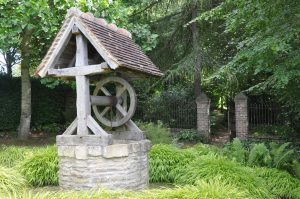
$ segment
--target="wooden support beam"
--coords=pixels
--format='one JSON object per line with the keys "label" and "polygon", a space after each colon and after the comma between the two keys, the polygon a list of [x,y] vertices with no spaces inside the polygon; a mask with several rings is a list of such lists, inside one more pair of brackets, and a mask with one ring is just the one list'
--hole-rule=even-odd
{"label": "wooden support beam", "polygon": [[[89,78],[83,75],[77,75],[76,78],[76,83],[77,99],[76,103],[77,109],[77,116],[78,120],[77,131],[77,135],[88,135],[89,133],[87,125],[87,118],[91,113],[90,95]],[[76,62],[75,66],[77,67],[84,66],[88,65],[88,51],[87,42],[86,38],[82,35],[77,33],[76,38],[76,47],[77,45],[76,54]]]}
{"label": "wooden support beam", "polygon": [[49,75],[53,75],[57,77],[68,77],[81,76],[85,76],[98,74],[102,74],[109,71],[108,68],[108,66],[106,62],[103,62],[103,63],[95,65],[89,65],[72,67],[68,68],[58,69],[49,69],[48,72]]}
{"label": "wooden support beam", "polygon": [[72,135],[75,131],[77,127],[77,123],[78,121],[76,117],[75,119],[65,131],[63,134],[66,135]]}
{"label": "wooden support beam", "polygon": [[48,62],[38,73],[41,77],[44,77],[49,69],[54,67],[63,51],[64,51],[72,35],[71,31],[74,24],[74,19],[72,19],[69,23],[66,29],[63,33],[57,45],[54,49],[53,53],[50,58]]}
{"label": "wooden support beam", "polygon": [[107,137],[108,135],[99,125],[94,119],[91,115],[89,115],[87,120],[87,124],[88,126],[95,135],[100,135],[104,137]]}

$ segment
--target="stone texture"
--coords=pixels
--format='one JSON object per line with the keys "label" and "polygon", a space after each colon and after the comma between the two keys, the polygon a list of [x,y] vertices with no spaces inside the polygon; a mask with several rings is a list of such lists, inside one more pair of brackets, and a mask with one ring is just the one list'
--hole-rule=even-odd
{"label": "stone texture", "polygon": [[236,136],[238,138],[241,140],[247,140],[248,132],[248,125],[249,127],[248,118],[248,99],[246,95],[242,93],[240,93],[235,97],[234,102],[235,100],[235,110]]}
{"label": "stone texture", "polygon": [[[58,139],[65,141],[57,145],[59,156],[59,183],[62,188],[67,189],[87,189],[101,187],[105,187],[111,189],[124,189],[139,190],[147,187],[149,179],[148,172],[148,152],[150,149],[150,141],[148,140],[135,141],[121,140],[114,140],[112,145],[105,146],[101,146],[98,141],[92,141],[91,138],[78,138],[70,139],[69,146],[66,139],[59,137]],[[99,139],[95,137],[95,140]]]}
{"label": "stone texture", "polygon": [[197,107],[197,130],[204,138],[206,142],[209,142],[210,138],[210,99],[206,96],[207,95],[203,93],[196,99]]}

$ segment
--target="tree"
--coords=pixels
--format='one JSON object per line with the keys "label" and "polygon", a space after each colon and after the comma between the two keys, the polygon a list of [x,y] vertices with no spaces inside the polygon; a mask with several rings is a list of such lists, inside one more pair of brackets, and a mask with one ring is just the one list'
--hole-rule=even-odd
{"label": "tree", "polygon": [[217,65],[214,61],[214,57],[212,57],[211,49],[217,49],[220,47],[210,49],[212,41],[208,41],[208,35],[213,33],[213,30],[217,30],[217,23],[213,24],[205,22],[193,21],[200,13],[209,10],[220,2],[217,0],[208,1],[198,0],[187,1],[181,0],[172,1],[168,0],[165,1],[148,1],[139,5],[137,10],[134,14],[134,18],[137,19],[147,21],[151,26],[153,31],[159,35],[157,47],[150,54],[150,55],[156,64],[167,72],[165,80],[172,83],[172,85],[185,82],[188,86],[194,85],[194,96],[198,96],[201,91],[201,79],[205,76]]}
{"label": "tree", "polygon": [[297,113],[298,118],[300,118],[300,101],[298,100],[300,95],[300,71],[299,67],[300,63],[300,27],[299,14],[300,2],[291,0],[258,1],[252,0],[247,1],[243,0],[225,0],[222,4],[209,11],[199,16],[197,20],[204,21],[211,21],[222,20],[224,29],[221,34],[230,34],[231,38],[227,40],[228,45],[234,46],[234,50],[228,60],[212,79],[217,81],[224,80],[220,85],[226,85],[227,80],[233,80],[227,76],[232,76],[236,79],[235,84],[239,85],[236,91],[244,90],[250,93],[256,93],[260,94],[265,93],[271,95]]}
{"label": "tree", "polygon": [[[121,1],[94,0],[90,1],[72,1],[64,0],[60,1],[50,0],[41,0],[37,1],[31,0],[22,1],[14,0],[1,0],[0,5],[0,48],[15,46],[17,50],[21,53],[21,104],[21,113],[18,137],[24,139],[28,137],[30,131],[31,111],[31,96],[30,73],[30,68],[35,68],[40,62],[50,44],[52,39],[60,27],[60,23],[62,22],[68,8],[73,7],[77,7],[85,12],[89,11],[95,14],[96,17],[105,17],[109,22],[113,22],[119,25],[127,27],[134,32],[136,27],[129,23],[126,17],[131,10],[132,9],[123,5]],[[137,41],[147,45],[149,33],[148,28],[140,24],[139,28],[148,34],[145,35],[137,34]],[[153,44],[149,41],[147,46],[145,45],[145,49],[148,50],[152,48]],[[150,34],[151,41],[155,41],[155,37]]]}
{"label": "tree", "polygon": [[4,72],[5,70],[6,72],[6,74],[11,77],[12,77],[12,67],[16,64],[20,63],[20,54],[18,53],[16,48],[15,48],[12,47],[7,50],[0,50],[0,54],[2,54],[3,60],[0,60],[0,66]]}

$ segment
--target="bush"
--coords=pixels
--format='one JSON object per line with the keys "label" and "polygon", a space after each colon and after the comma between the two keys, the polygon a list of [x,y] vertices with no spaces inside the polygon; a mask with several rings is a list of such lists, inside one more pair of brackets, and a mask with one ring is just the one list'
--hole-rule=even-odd
{"label": "bush", "polygon": [[35,186],[53,185],[57,185],[58,183],[58,156],[56,150],[54,146],[50,147],[48,147],[44,149],[39,150],[35,153],[25,157],[25,158],[18,166],[18,170],[19,168],[21,174],[27,179],[29,183]]}
{"label": "bush", "polygon": [[150,181],[153,182],[172,182],[174,181],[174,177],[172,171],[173,170],[179,165],[177,164],[183,164],[190,158],[190,154],[182,152],[184,150],[181,150],[171,145],[164,145],[160,144],[158,145],[154,145],[151,150],[149,154],[150,161],[149,159],[150,169],[149,173],[150,175]]}
{"label": "bush", "polygon": [[176,139],[179,141],[186,141],[195,142],[199,142],[203,141],[203,139],[197,131],[192,129],[181,130],[176,136]]}
{"label": "bush", "polygon": [[248,154],[242,142],[237,138],[235,138],[232,143],[228,144],[224,147],[224,151],[223,151],[226,156],[233,160],[243,164],[246,163]]}
{"label": "bush", "polygon": [[248,165],[253,166],[271,166],[271,158],[270,153],[267,147],[262,143],[258,144],[254,144],[249,154]]}
{"label": "bush", "polygon": [[138,125],[144,132],[147,138],[147,139],[151,140],[152,144],[168,144],[172,143],[172,140],[170,131],[165,127],[163,125],[161,122],[156,123],[158,124],[150,123],[139,123]]}
{"label": "bush", "polygon": [[264,186],[264,185],[260,178],[256,176],[254,172],[250,168],[244,167],[233,161],[228,160],[224,157],[213,155],[209,155],[201,156],[189,164],[188,164],[179,171],[175,177],[175,182],[181,184],[195,184],[199,180],[203,180],[208,181],[212,179],[221,179],[223,183],[232,184],[240,189],[240,190],[247,191],[255,198],[270,198],[271,194]]}
{"label": "bush", "polygon": [[297,179],[292,177],[289,173],[275,169],[263,168],[255,168],[255,172],[258,176],[263,178],[265,180],[265,184],[269,191],[274,194],[277,198],[287,198],[296,199],[300,198],[300,188],[299,190],[300,185],[300,181]]}
{"label": "bush", "polygon": [[33,149],[28,147],[12,146],[6,146],[4,145],[0,147],[0,165],[10,168],[14,167],[15,166],[21,161],[25,158],[26,154],[27,154],[33,151]]}
{"label": "bush", "polygon": [[15,170],[7,168],[0,166],[0,190],[1,194],[6,193],[16,193],[23,190],[26,186],[27,185],[27,181]]}
{"label": "bush", "polygon": [[[32,87],[32,125],[35,126],[48,124],[55,123],[64,123],[64,118],[63,114],[65,107],[65,95],[67,87],[59,86],[54,89],[50,89],[40,83],[40,80],[36,79],[31,79]],[[21,101],[20,94],[21,90],[20,85],[20,78],[12,78],[4,76],[0,76],[0,104],[5,104],[5,106],[0,106],[0,131],[15,131],[19,124],[20,112],[21,106],[20,99]]]}

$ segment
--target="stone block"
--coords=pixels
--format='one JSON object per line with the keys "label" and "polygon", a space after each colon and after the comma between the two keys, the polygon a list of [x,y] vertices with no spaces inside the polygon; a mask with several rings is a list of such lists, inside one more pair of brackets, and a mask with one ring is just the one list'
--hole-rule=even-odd
{"label": "stone block", "polygon": [[[150,141],[146,140],[136,141],[120,140],[116,140],[113,145],[106,146],[96,145],[89,145],[81,143],[76,143],[78,144],[69,146],[66,139],[65,145],[58,145],[59,155],[59,182],[61,187],[67,189],[74,189],[78,190],[95,188],[99,187],[103,187],[111,189],[127,189],[136,190],[148,187],[148,158],[147,153],[150,148]],[[64,150],[71,151],[73,150],[73,157],[68,157],[64,156]],[[70,140],[73,145],[75,140]],[[135,152],[132,151],[134,147]],[[94,143],[92,140],[90,143]]]}
{"label": "stone block", "polygon": [[74,157],[75,155],[74,146],[57,146],[58,154],[60,156],[70,157]]}
{"label": "stone block", "polygon": [[110,158],[125,157],[129,155],[128,145],[126,144],[113,144],[115,145],[110,145],[103,148],[103,157],[106,158]]}
{"label": "stone block", "polygon": [[75,155],[76,159],[87,159],[87,146],[83,145],[84,146],[75,146]]}
{"label": "stone block", "polygon": [[88,155],[91,156],[101,156],[102,154],[102,147],[100,146],[88,146]]}

